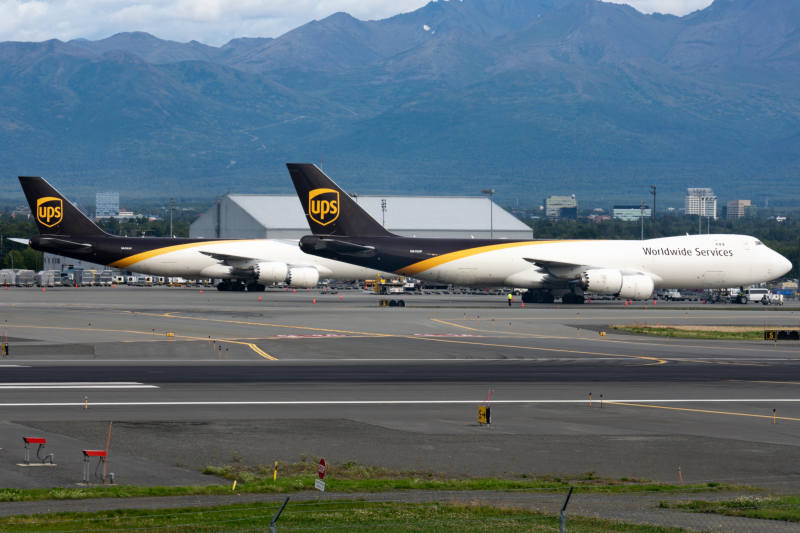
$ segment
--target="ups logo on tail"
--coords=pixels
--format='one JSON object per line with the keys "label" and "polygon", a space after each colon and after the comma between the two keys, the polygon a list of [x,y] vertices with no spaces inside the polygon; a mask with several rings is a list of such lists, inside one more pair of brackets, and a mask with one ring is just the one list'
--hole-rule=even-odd
{"label": "ups logo on tail", "polygon": [[53,197],[44,197],[37,200],[37,205],[36,216],[38,221],[46,227],[52,227],[60,223],[63,217],[63,206],[62,199]]}
{"label": "ups logo on tail", "polygon": [[315,222],[324,226],[333,222],[339,217],[339,191],[323,188],[313,190],[309,192],[309,217]]}

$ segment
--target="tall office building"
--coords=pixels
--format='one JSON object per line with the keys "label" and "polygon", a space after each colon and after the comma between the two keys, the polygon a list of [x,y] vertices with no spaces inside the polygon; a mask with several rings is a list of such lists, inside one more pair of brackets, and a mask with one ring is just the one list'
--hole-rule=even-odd
{"label": "tall office building", "polygon": [[685,215],[699,215],[710,218],[716,219],[717,198],[714,194],[713,190],[709,188],[688,188],[685,200]]}
{"label": "tall office building", "polygon": [[727,219],[743,218],[752,211],[748,208],[752,207],[750,200],[735,200],[727,203]]}
{"label": "tall office building", "polygon": [[569,196],[552,196],[544,200],[545,206],[545,216],[549,219],[566,218],[577,219],[577,213],[578,205],[575,195]]}
{"label": "tall office building", "polygon": [[96,193],[96,204],[95,217],[99,219],[100,218],[115,217],[119,215],[119,192],[104,192],[102,193]]}

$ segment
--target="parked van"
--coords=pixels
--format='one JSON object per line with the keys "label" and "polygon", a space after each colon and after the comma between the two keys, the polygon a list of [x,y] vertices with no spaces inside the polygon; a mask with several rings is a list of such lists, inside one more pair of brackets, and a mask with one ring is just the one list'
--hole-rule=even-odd
{"label": "parked van", "polygon": [[761,302],[765,295],[769,296],[770,292],[767,288],[761,288],[751,287],[742,291],[741,289],[735,292],[732,291],[732,295],[731,303],[746,304],[752,302]]}

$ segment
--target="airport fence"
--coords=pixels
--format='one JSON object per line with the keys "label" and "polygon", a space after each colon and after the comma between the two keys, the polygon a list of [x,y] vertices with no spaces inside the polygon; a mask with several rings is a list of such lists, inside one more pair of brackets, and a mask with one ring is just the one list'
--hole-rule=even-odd
{"label": "airport fence", "polygon": [[112,512],[91,517],[58,518],[42,521],[33,516],[11,522],[4,520],[0,527],[1,532],[34,531],[78,532],[83,531],[161,531],[175,533],[212,533],[252,531],[326,533],[336,531],[351,531],[355,533],[410,533],[425,532],[442,533],[591,532],[668,533],[691,532],[800,532],[800,493],[794,485],[790,487],[777,482],[774,486],[720,485],[715,483],[683,489],[637,491],[628,486],[617,492],[601,492],[579,488],[569,496],[566,490],[475,491],[419,491],[361,494],[325,494],[318,502],[308,493],[292,496],[282,513],[277,513],[282,503],[262,500],[266,495],[242,494],[232,506],[229,499],[212,508],[155,509]]}

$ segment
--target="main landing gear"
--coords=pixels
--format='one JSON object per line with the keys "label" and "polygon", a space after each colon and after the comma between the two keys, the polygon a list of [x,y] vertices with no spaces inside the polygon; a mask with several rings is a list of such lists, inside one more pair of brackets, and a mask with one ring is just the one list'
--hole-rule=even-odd
{"label": "main landing gear", "polygon": [[[552,293],[539,290],[535,291],[529,290],[522,294],[522,300],[524,303],[547,304],[555,303],[555,297]],[[567,293],[561,297],[562,303],[567,304],[583,304],[585,300],[584,296],[572,293]]]}
{"label": "main landing gear", "polygon": [[554,303],[555,299],[554,295],[552,293],[539,291],[533,292],[530,290],[522,294],[522,301],[525,303],[535,303],[539,304],[550,303]]}
{"label": "main landing gear", "polygon": [[242,282],[238,281],[224,280],[217,285],[217,289],[220,291],[245,291],[245,289],[251,292],[262,292],[266,289],[265,285],[259,284],[255,282],[251,282],[246,285]]}

